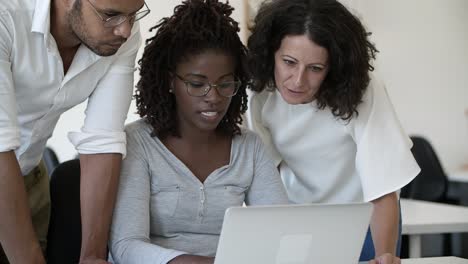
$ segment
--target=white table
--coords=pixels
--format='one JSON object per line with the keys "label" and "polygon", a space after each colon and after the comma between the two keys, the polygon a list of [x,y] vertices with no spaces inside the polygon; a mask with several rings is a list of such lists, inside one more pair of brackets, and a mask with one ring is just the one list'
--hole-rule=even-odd
{"label": "white table", "polygon": [[[449,171],[447,175],[449,182],[448,190],[447,194],[448,198],[458,201],[462,205],[468,207],[468,167],[466,164],[464,167],[454,171]],[[453,252],[457,252],[456,254],[468,259],[468,251],[463,249],[468,248],[468,234],[456,235],[458,243],[455,247],[452,248]]]}
{"label": "white table", "polygon": [[468,183],[468,169],[460,170],[462,169],[455,171],[454,171],[447,174],[448,180],[454,182]]}
{"label": "white table", "polygon": [[463,205],[468,206],[468,169],[462,169],[454,171],[453,171],[447,174],[447,175],[449,182],[448,192],[447,194],[449,198],[455,199],[460,201],[461,205]]}
{"label": "white table", "polygon": [[[459,258],[455,257],[437,257],[433,258],[426,258],[406,259],[402,259],[402,264],[468,264],[468,260],[466,259]],[[358,264],[367,264],[367,262],[361,262]]]}
{"label": "white table", "polygon": [[421,235],[426,234],[456,233],[463,232],[468,232],[468,207],[428,202],[415,200],[401,199],[402,221],[402,234],[409,235],[409,252],[410,258],[416,258],[421,257]]}
{"label": "white table", "polygon": [[468,264],[468,260],[466,259],[459,258],[455,257],[436,257],[434,258],[429,258],[409,259],[404,259],[402,260],[402,264]]}

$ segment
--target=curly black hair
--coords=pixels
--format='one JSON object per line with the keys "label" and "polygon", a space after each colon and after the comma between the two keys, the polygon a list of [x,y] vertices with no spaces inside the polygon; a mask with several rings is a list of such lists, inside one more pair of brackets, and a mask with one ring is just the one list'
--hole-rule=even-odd
{"label": "curly black hair", "polygon": [[232,99],[226,114],[216,130],[232,135],[241,133],[239,126],[242,122],[242,115],[247,109],[247,98],[246,87],[250,77],[247,65],[247,52],[238,35],[240,29],[237,22],[230,17],[234,8],[227,3],[222,3],[217,0],[187,0],[174,8],[174,14],[159,21],[150,31],[157,30],[155,36],[146,40],[146,45],[142,58],[139,62],[141,79],[137,82],[135,95],[138,115],[146,118],[146,122],[152,126],[153,130],[151,135],[163,138],[170,136],[180,136],[177,120],[175,98],[169,91],[173,73],[177,65],[193,55],[197,55],[209,50],[219,51],[230,56],[235,60],[236,66],[235,75],[243,83],[237,93]]}
{"label": "curly black hair", "polygon": [[374,70],[371,63],[378,51],[368,38],[370,36],[358,18],[353,15],[349,10],[336,0],[275,0],[271,2],[264,2],[261,6],[251,29],[252,33],[248,41],[249,56],[248,61],[254,80],[252,90],[259,92],[268,87],[275,88],[274,77],[274,54],[280,48],[281,42],[285,36],[307,35],[310,40],[327,50],[329,55],[329,71],[316,96],[319,109],[330,108],[334,116],[349,121],[354,115],[358,115],[357,108],[370,81],[369,72]]}

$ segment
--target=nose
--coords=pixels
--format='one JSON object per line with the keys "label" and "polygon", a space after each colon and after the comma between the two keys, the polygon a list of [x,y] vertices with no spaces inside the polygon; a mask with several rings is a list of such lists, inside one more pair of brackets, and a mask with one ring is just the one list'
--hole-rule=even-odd
{"label": "nose", "polygon": [[305,76],[305,68],[303,67],[298,67],[294,73],[293,77],[294,83],[296,87],[301,87],[303,85]]}
{"label": "nose", "polygon": [[211,88],[207,94],[206,94],[204,98],[206,102],[209,102],[214,104],[220,102],[223,98],[219,93],[217,89],[215,87],[211,86]]}
{"label": "nose", "polygon": [[129,38],[131,34],[132,24],[128,18],[126,21],[119,25],[114,28],[114,33],[116,36],[120,36],[123,38],[127,39]]}

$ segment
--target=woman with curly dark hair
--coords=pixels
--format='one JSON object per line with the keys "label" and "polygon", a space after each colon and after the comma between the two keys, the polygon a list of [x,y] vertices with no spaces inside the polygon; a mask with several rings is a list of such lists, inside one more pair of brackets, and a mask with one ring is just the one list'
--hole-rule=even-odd
{"label": "woman with curly dark hair", "polygon": [[280,171],[290,199],[293,203],[334,203],[371,202],[375,205],[369,231],[360,260],[372,260],[381,263],[399,263],[397,242],[399,238],[399,209],[397,192],[418,174],[419,168],[410,151],[411,142],[402,129],[382,84],[369,73],[373,70],[372,62],[377,51],[369,39],[369,35],[358,18],[336,0],[274,0],[263,4],[256,17],[248,43],[250,65],[254,79],[248,114],[249,127],[260,134]]}
{"label": "woman with curly dark hair", "polygon": [[151,29],[157,31],[154,37],[148,39],[140,65],[141,78],[137,85],[136,100],[138,112],[142,118],[126,127],[127,139],[127,155],[123,163],[111,233],[110,250],[115,263],[135,264],[154,263],[213,263],[225,210],[232,206],[263,204],[286,204],[288,200],[278,172],[263,146],[261,139],[254,134],[240,128],[247,101],[246,87],[249,77],[246,67],[246,49],[238,37],[239,24],[230,17],[233,9],[230,5],[216,0],[188,0],[175,7],[173,16],[164,19]]}

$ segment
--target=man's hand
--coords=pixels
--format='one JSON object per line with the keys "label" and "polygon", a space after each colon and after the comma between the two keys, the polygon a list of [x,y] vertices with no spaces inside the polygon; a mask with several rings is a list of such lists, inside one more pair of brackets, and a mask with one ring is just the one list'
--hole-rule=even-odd
{"label": "man's hand", "polygon": [[401,264],[401,259],[389,253],[385,253],[378,257],[373,260],[370,261],[369,264]]}
{"label": "man's hand", "polygon": [[111,263],[104,260],[92,257],[90,257],[88,258],[83,260],[78,263],[80,264],[111,264]]}

